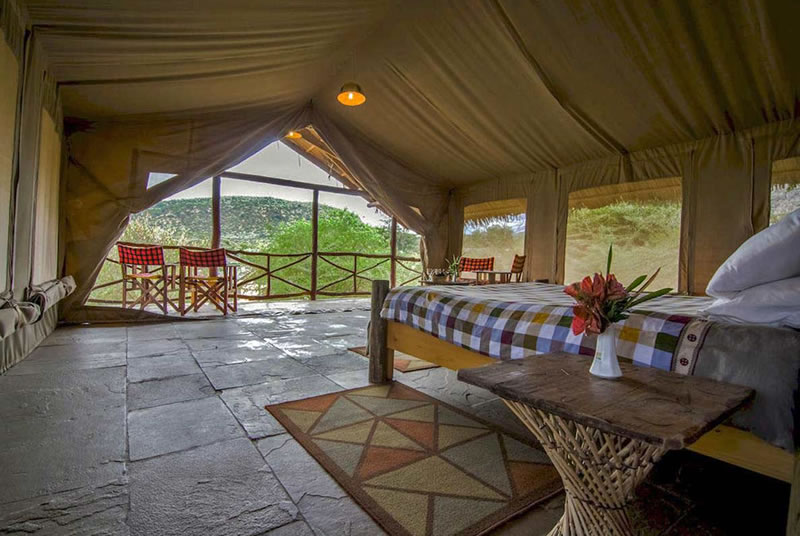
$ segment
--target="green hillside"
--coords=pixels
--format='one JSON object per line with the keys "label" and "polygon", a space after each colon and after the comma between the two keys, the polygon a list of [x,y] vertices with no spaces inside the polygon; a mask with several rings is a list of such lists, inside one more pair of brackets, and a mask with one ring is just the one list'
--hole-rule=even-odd
{"label": "green hillside", "polygon": [[[311,220],[311,202],[290,201],[276,198],[241,196],[227,196],[220,199],[222,236],[226,243],[239,245],[254,241],[259,243],[265,239],[267,229],[276,227],[281,224],[301,220]],[[211,219],[211,203],[209,198],[191,198],[162,201],[144,212],[131,216],[132,224],[140,224],[146,221],[148,226],[170,230],[175,236],[184,237],[191,243],[199,245],[207,244],[210,239]],[[319,211],[321,216],[339,210],[322,204]]]}

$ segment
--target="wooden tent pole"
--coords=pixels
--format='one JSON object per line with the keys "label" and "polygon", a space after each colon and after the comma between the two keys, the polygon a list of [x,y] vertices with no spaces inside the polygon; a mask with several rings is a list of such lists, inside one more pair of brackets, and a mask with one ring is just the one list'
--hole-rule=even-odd
{"label": "wooden tent pole", "polygon": [[212,224],[211,249],[220,248],[221,236],[221,177],[215,176],[212,180]]}
{"label": "wooden tent pole", "polygon": [[391,257],[390,282],[391,288],[395,288],[396,284],[397,262],[397,219],[393,215],[391,222],[391,243],[390,241]]}
{"label": "wooden tent pole", "polygon": [[311,300],[316,300],[318,284],[317,278],[318,274],[318,230],[319,208],[319,189],[313,189],[312,216],[312,243],[311,266],[311,287],[310,296]]}
{"label": "wooden tent pole", "polygon": [[[212,180],[212,220],[211,249],[216,249],[220,247],[221,239],[221,177],[215,176]],[[217,276],[217,268],[209,268],[209,275],[213,277]]]}

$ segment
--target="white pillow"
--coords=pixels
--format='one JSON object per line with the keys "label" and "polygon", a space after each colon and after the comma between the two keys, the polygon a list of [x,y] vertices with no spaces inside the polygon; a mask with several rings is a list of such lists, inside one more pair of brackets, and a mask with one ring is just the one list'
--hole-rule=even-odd
{"label": "white pillow", "polygon": [[800,276],[753,287],[737,293],[733,298],[720,298],[701,311],[711,319],[736,323],[749,323],[800,328]]}
{"label": "white pillow", "polygon": [[754,235],[740,246],[718,269],[707,286],[706,294],[716,297],[732,297],[738,292],[759,285],[800,275],[800,208],[789,214],[775,224]]}

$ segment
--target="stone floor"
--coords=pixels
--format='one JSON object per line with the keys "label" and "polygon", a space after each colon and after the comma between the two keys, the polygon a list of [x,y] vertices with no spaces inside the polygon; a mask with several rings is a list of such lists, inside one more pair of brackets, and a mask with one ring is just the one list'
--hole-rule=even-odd
{"label": "stone floor", "polygon": [[[340,313],[332,301],[327,307],[292,315],[292,305],[260,316],[151,325],[59,328],[32,355],[0,377],[0,534],[90,535],[95,534],[165,535],[374,536],[384,533],[262,407],[266,405],[366,385],[367,360],[345,349],[364,343],[368,312],[348,301],[338,304],[350,310]],[[687,452],[667,456],[640,492],[635,514],[644,534],[695,535],[728,534],[781,534],[788,501],[788,486]],[[434,369],[398,375],[398,380],[483,417],[516,429],[521,427],[495,396],[457,382],[452,371]],[[497,529],[493,535],[545,535],[561,514],[563,496],[558,496]]]}

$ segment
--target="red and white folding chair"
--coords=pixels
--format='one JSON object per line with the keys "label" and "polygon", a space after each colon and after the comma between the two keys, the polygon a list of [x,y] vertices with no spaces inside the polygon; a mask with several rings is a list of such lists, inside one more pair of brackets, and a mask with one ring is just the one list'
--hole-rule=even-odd
{"label": "red and white folding chair", "polygon": [[[168,304],[177,310],[175,305],[168,296],[168,291],[175,279],[175,265],[166,265],[162,246],[133,247],[117,243],[119,261],[122,272],[122,302],[124,308],[134,308],[138,306],[142,309],[152,304],[159,308],[164,314],[168,314]],[[138,298],[129,302],[128,294],[132,292],[139,292]]]}
{"label": "red and white folding chair", "polygon": [[477,283],[477,275],[475,279],[463,278],[461,276],[462,272],[476,272],[482,270],[494,270],[494,257],[484,258],[477,258],[461,257],[459,261],[459,267],[457,281],[466,282]]}
{"label": "red and white folding chair", "polygon": [[[237,287],[237,266],[227,264],[227,254],[224,248],[209,250],[191,250],[181,247],[179,251],[180,261],[180,307],[181,315],[185,315],[190,309],[196,312],[206,303],[210,303],[226,316],[229,310],[234,312],[238,309]],[[185,299],[187,291],[191,295],[189,307],[187,308]],[[206,276],[200,273],[201,268],[207,270]]]}

